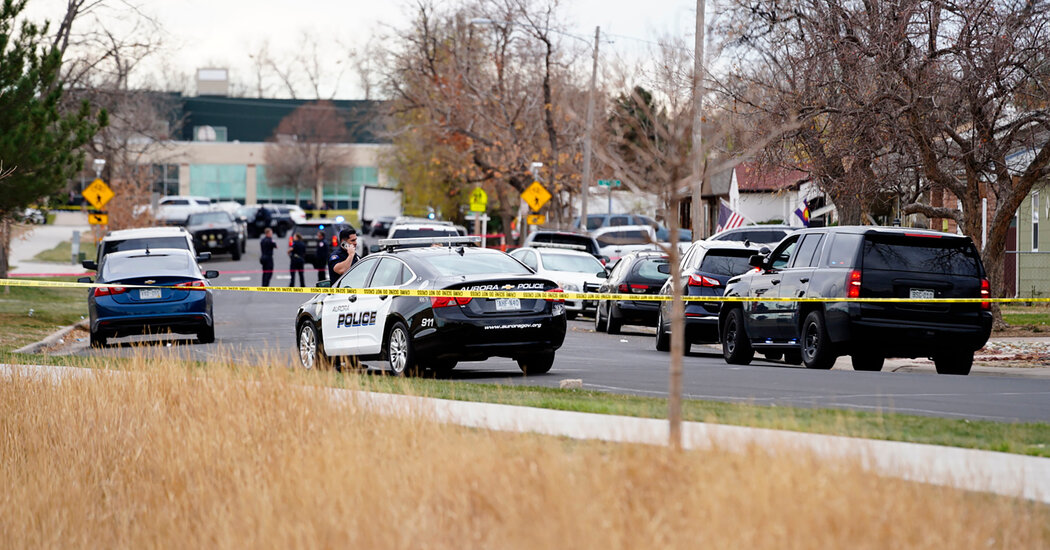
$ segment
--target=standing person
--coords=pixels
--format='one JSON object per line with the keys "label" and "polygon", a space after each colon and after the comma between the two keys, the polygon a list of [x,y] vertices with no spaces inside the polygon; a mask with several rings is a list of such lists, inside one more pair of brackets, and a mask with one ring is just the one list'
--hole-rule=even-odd
{"label": "standing person", "polygon": [[330,249],[325,232],[323,230],[318,232],[317,237],[318,243],[314,258],[314,266],[317,270],[318,276],[318,282],[325,280],[327,276],[326,261],[330,254]]}
{"label": "standing person", "polygon": [[339,248],[329,255],[327,264],[328,266],[329,277],[333,285],[338,278],[352,267],[352,266],[358,259],[356,255],[357,239],[356,230],[350,226],[342,230],[339,235]]}
{"label": "standing person", "polygon": [[260,261],[263,270],[262,279],[262,287],[268,287],[273,274],[274,263],[273,256],[273,252],[276,248],[276,244],[273,240],[273,232],[271,228],[267,227],[264,232],[264,236],[260,242],[260,253],[261,251]]}
{"label": "standing person", "polygon": [[304,274],[305,262],[306,248],[299,233],[293,235],[292,245],[288,251],[290,258],[290,274],[291,276],[290,287],[294,287],[297,272],[300,280],[300,286],[305,287],[305,278]]}
{"label": "standing person", "polygon": [[260,205],[256,212],[255,218],[253,224],[256,229],[256,235],[263,234],[270,225],[272,220],[272,216],[268,208],[264,205]]}

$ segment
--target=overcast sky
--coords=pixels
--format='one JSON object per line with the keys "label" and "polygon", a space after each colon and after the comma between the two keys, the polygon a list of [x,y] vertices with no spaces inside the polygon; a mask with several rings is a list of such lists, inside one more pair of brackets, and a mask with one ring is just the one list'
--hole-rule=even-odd
{"label": "overcast sky", "polygon": [[[251,64],[248,55],[266,40],[275,56],[287,55],[299,45],[304,32],[316,35],[321,43],[364,44],[371,35],[384,26],[404,26],[408,20],[407,10],[410,2],[397,0],[137,0],[141,10],[159,21],[165,32],[163,58],[168,65],[187,75],[202,67],[228,67],[233,81],[248,81]],[[648,45],[625,37],[653,40],[665,35],[692,36],[696,0],[563,0],[564,25],[576,34],[592,38],[595,24],[604,32],[614,43],[602,43],[603,54],[639,55]],[[47,18],[55,22],[61,17],[66,0],[30,0],[27,12],[34,19]],[[341,79],[335,91],[336,98],[358,98],[362,93],[355,78],[348,75]],[[118,31],[125,20],[117,10],[103,13],[102,23]],[[331,51],[327,60],[334,64],[341,52]]]}

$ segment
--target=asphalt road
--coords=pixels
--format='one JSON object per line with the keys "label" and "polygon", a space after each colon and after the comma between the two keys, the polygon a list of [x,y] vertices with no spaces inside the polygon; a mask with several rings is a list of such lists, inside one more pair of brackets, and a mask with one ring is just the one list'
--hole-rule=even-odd
{"label": "asphalt road", "polygon": [[[855,372],[851,370],[811,371],[803,367],[758,360],[748,366],[728,366],[716,349],[696,347],[684,360],[684,390],[687,398],[784,406],[825,407],[1001,421],[1050,421],[1050,379],[1000,376],[955,377],[913,372]],[[653,331],[629,326],[621,336],[594,332],[590,319],[570,322],[570,331],[550,374],[525,378],[512,360],[502,359],[460,364],[453,373],[454,380],[557,387],[564,378],[580,378],[587,389],[650,396],[665,396],[667,389],[668,354],[655,351]],[[253,362],[260,356],[279,363],[296,364],[293,322],[298,305],[309,297],[302,294],[216,292],[214,298],[217,344],[199,345],[190,340],[161,338],[147,344],[153,350],[201,360],[228,358]],[[247,254],[237,263],[224,254],[205,264],[205,268],[226,271],[258,270],[258,242],[249,242]],[[77,353],[93,355],[126,355],[134,352],[133,342],[144,342],[139,338],[122,338],[105,350],[83,349]],[[258,285],[262,279],[259,273],[225,273],[213,283],[220,285]],[[287,269],[285,239],[275,253],[277,269]],[[289,282],[286,272],[278,271],[272,285],[286,286]],[[317,281],[316,271],[307,272],[307,285]]]}

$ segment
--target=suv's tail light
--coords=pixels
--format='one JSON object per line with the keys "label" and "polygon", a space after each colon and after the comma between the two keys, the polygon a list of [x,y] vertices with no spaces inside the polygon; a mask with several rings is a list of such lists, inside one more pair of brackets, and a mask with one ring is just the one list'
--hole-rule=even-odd
{"label": "suv's tail light", "polygon": [[204,289],[207,285],[205,281],[201,280],[194,281],[190,281],[176,284],[175,286],[179,288],[199,288]]}
{"label": "suv's tail light", "polygon": [[[555,289],[550,289],[545,292],[552,293],[564,293],[564,290],[561,288],[553,288]],[[559,303],[564,303],[564,299],[557,299],[551,298],[546,300],[551,301],[553,301]]]}
{"label": "suv's tail light", "polygon": [[847,283],[847,298],[860,298],[861,282],[861,271],[857,270],[851,270],[849,273]]}
{"label": "suv's tail light", "polygon": [[687,284],[689,286],[712,287],[719,287],[723,285],[716,279],[696,274],[691,274]]}
{"label": "suv's tail light", "polygon": [[[990,282],[986,279],[982,279],[981,282],[981,291],[980,289],[981,298],[990,298]],[[981,302],[981,310],[991,310],[991,302]]]}
{"label": "suv's tail light", "polygon": [[93,293],[95,297],[111,295],[116,295],[125,293],[128,290],[123,287],[96,287]]}
{"label": "suv's tail light", "polygon": [[332,248],[338,248],[338,236],[333,234],[332,239]]}
{"label": "suv's tail light", "polygon": [[294,234],[293,236],[289,236],[288,241],[288,246],[291,247],[293,246],[294,238]]}
{"label": "suv's tail light", "polygon": [[430,297],[432,308],[438,308],[449,307],[457,305],[465,305],[471,302],[472,298],[470,297],[455,297],[434,296]]}

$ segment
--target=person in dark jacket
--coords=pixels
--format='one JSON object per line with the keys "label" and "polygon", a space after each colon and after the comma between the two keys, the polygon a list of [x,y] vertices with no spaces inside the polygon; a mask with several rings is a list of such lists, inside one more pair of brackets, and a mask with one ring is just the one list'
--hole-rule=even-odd
{"label": "person in dark jacket", "polygon": [[327,264],[326,264],[330,249],[325,232],[320,230],[317,235],[318,243],[314,258],[314,266],[318,273],[318,282],[327,279]]}
{"label": "person in dark jacket", "polygon": [[255,218],[253,223],[255,227],[257,235],[263,233],[266,229],[270,227],[272,220],[272,216],[268,208],[264,205],[260,205],[256,212]]}
{"label": "person in dark jacket", "polygon": [[267,227],[264,232],[264,236],[260,242],[260,262],[263,270],[262,279],[262,287],[268,287],[272,278],[274,265],[273,252],[276,247],[273,237],[273,230]]}
{"label": "person in dark jacket", "polygon": [[300,286],[306,287],[304,272],[305,265],[306,247],[302,240],[302,237],[298,232],[293,235],[292,245],[288,252],[290,259],[290,274],[291,276],[290,287],[294,287],[297,272],[300,280]]}
{"label": "person in dark jacket", "polygon": [[328,256],[327,264],[329,273],[329,277],[333,285],[338,278],[352,267],[358,259],[356,254],[357,240],[356,230],[350,226],[341,230],[339,237],[339,247]]}

